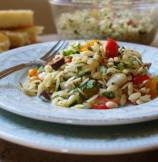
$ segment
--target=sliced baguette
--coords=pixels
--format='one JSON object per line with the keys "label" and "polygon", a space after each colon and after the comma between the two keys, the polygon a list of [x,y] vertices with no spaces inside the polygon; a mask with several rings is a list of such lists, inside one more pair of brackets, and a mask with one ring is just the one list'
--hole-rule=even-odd
{"label": "sliced baguette", "polygon": [[31,10],[0,10],[0,29],[9,29],[24,27],[33,26],[34,21],[33,18],[34,12]]}
{"label": "sliced baguette", "polygon": [[9,39],[11,44],[10,47],[13,48],[22,46],[34,43],[38,42],[37,41],[37,36],[42,33],[43,29],[43,27],[39,26],[35,26],[33,27],[25,28],[21,29],[9,30],[1,30],[0,32],[1,32],[6,35]]}
{"label": "sliced baguette", "polygon": [[0,52],[2,52],[8,50],[9,50],[10,46],[10,40],[9,39],[5,34],[1,33],[0,34]]}

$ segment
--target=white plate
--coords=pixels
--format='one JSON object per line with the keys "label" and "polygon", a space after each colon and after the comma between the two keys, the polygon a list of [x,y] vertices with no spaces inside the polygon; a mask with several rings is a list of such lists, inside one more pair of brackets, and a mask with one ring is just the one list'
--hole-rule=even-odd
{"label": "white plate", "polygon": [[[18,86],[18,82],[20,77],[24,78],[26,70],[22,70],[22,71],[15,73],[4,79],[0,81],[0,106],[4,109],[9,111],[26,117],[47,121],[59,123],[71,124],[82,125],[103,125],[126,124],[133,123],[157,119],[158,117],[158,98],[155,99],[145,104],[137,106],[129,106],[122,108],[115,109],[109,110],[89,110],[81,109],[83,110],[74,109],[60,108],[53,106],[49,103],[42,102],[38,97],[29,97],[23,94],[20,90]],[[0,70],[4,69],[11,66],[15,65],[21,62],[32,60],[40,57],[44,53],[50,49],[55,42],[51,42],[49,43],[39,44],[25,47],[13,50],[0,55]],[[152,63],[150,72],[158,75],[158,49],[156,48],[135,44],[125,43],[120,43],[120,45],[132,48],[141,52],[144,61]]]}
{"label": "white plate", "polygon": [[49,122],[43,122],[36,120],[32,120],[15,115],[3,110],[0,110],[0,138],[4,139],[8,141],[29,147],[42,150],[48,151],[68,153],[72,154],[97,155],[109,155],[131,153],[136,152],[158,148],[158,128],[157,130],[158,121],[153,121],[153,122],[137,124],[122,126],[86,127],[80,126],[73,126],[48,123]]}

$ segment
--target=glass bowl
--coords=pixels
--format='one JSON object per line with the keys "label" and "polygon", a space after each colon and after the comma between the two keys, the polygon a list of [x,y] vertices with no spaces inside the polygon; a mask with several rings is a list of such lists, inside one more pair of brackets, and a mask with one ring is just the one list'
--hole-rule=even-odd
{"label": "glass bowl", "polygon": [[61,38],[66,39],[104,39],[110,37],[114,39],[123,41],[140,43],[145,44],[150,44],[153,40],[156,34],[158,25],[158,19],[157,21],[158,11],[157,13],[158,5],[157,0],[138,0],[140,1],[132,0],[81,0],[49,0],[50,4],[51,4],[55,22],[57,31]]}

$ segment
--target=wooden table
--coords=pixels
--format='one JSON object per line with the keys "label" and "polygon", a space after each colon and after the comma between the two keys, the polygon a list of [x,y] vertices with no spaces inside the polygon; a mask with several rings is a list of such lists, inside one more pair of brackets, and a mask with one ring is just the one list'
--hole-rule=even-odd
{"label": "wooden table", "polygon": [[[3,140],[0,140],[0,162],[83,162],[81,161],[88,162],[97,162],[101,161],[114,162],[146,162],[153,161],[151,162],[158,161],[158,149],[153,151],[144,152],[135,154],[122,155],[112,156],[88,156],[74,155],[70,155],[55,153],[46,152],[32,149],[21,146],[7,142]],[[39,38],[41,42],[51,41],[54,40],[58,39],[58,36],[54,35],[46,35],[48,36],[43,36]],[[158,34],[156,38],[152,44],[152,46],[158,47]]]}

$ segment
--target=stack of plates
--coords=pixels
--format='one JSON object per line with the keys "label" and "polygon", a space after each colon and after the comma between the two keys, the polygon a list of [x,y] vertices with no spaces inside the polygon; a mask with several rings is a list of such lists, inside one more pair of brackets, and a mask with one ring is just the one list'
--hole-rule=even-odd
{"label": "stack of plates", "polygon": [[[141,151],[158,147],[158,128],[157,130],[158,120],[150,121],[158,118],[158,98],[155,99],[145,104],[137,106],[130,106],[118,109],[114,109],[105,111],[95,110],[90,110],[64,109],[66,108],[60,109],[43,102],[39,98],[26,96],[19,90],[18,83],[19,79],[25,79],[26,69],[11,75],[1,80],[0,81],[0,138],[19,144],[38,149],[58,152],[62,152],[78,154],[120,154]],[[49,50],[55,42],[48,43],[40,44],[15,49],[0,55],[0,71],[9,67],[25,61],[26,62],[40,57],[41,55]],[[152,64],[150,73],[158,74],[158,57],[156,57],[158,53],[158,49],[151,47],[141,45],[126,43],[120,43],[121,45],[132,48],[141,52],[144,61],[153,63]]]}

